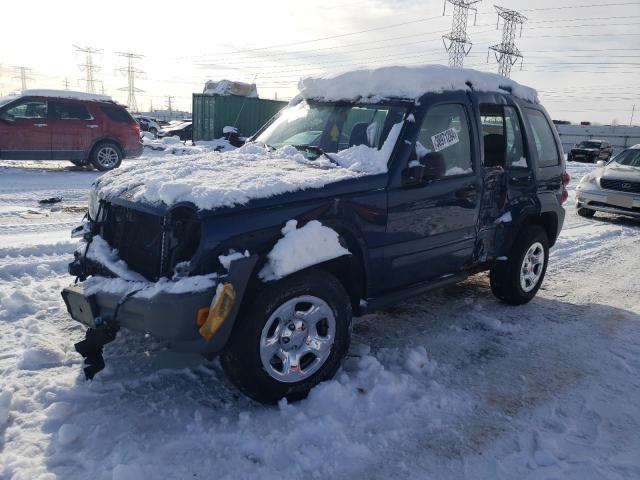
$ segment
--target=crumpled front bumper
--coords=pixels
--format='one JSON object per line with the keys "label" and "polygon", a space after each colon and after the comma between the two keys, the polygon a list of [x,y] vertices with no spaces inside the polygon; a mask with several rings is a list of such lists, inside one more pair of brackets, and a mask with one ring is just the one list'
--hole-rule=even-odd
{"label": "crumpled front bumper", "polygon": [[[65,288],[61,292],[69,313],[73,319],[93,329],[103,324],[114,324],[119,327],[150,334],[155,338],[168,341],[171,347],[177,350],[197,352],[207,355],[217,354],[224,347],[231,333],[245,292],[258,257],[253,256],[232,262],[229,273],[226,277],[221,277],[220,282],[231,283],[236,293],[236,301],[221,327],[208,342],[199,333],[199,327],[196,322],[198,310],[204,307],[209,307],[216,292],[216,287],[201,291],[184,293],[173,293],[161,292],[149,298],[145,298],[133,295],[128,298],[122,295],[106,292],[99,292],[93,295],[85,294],[83,281]],[[113,319],[117,308],[117,317]]]}

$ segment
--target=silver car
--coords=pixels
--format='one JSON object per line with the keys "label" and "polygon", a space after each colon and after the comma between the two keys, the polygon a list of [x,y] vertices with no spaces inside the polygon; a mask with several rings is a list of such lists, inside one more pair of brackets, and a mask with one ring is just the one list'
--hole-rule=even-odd
{"label": "silver car", "polygon": [[599,211],[640,218],[640,143],[623,151],[605,165],[604,162],[598,162],[599,168],[582,177],[576,189],[576,205],[577,213],[584,217],[592,217],[596,211]]}

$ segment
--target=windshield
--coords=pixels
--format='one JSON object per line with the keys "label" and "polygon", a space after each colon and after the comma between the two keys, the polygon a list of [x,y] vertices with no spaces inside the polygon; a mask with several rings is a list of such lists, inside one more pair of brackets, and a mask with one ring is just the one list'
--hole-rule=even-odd
{"label": "windshield", "polygon": [[327,153],[339,153],[361,145],[379,151],[395,125],[403,120],[408,107],[386,104],[350,104],[308,103],[304,101],[284,110],[280,115],[256,140],[274,148],[293,146],[309,159],[313,160],[323,155],[333,159]]}
{"label": "windshield", "polygon": [[629,149],[622,152],[611,161],[623,165],[640,168],[640,149]]}
{"label": "windshield", "polygon": [[15,96],[11,96],[9,97],[0,97],[0,107],[20,97]]}
{"label": "windshield", "polygon": [[583,141],[578,144],[578,148],[598,149],[601,145],[600,142],[595,142]]}

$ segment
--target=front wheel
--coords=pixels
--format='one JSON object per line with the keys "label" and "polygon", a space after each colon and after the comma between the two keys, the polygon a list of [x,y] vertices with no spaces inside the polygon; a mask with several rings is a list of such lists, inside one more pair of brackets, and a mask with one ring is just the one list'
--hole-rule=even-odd
{"label": "front wheel", "polygon": [[121,163],[123,156],[119,147],[115,144],[111,142],[102,142],[95,146],[92,152],[90,159],[91,164],[99,171],[108,171],[118,167]]}
{"label": "front wheel", "polygon": [[595,215],[595,211],[591,209],[585,208],[578,208],[577,210],[577,214],[582,217],[587,218],[591,218]]}
{"label": "front wheel", "polygon": [[309,270],[285,278],[277,282],[261,285],[248,306],[244,310],[221,357],[221,363],[228,377],[243,393],[261,403],[274,403],[284,397],[291,401],[304,398],[315,385],[333,377],[348,349],[350,340],[351,307],[349,298],[339,281],[329,273],[321,270]]}
{"label": "front wheel", "polygon": [[528,302],[535,296],[543,281],[547,269],[549,250],[547,234],[544,229],[537,225],[531,225],[523,229],[516,239],[511,249],[507,260],[499,262],[491,269],[490,274],[491,289],[495,296],[505,303],[513,305],[520,305]]}

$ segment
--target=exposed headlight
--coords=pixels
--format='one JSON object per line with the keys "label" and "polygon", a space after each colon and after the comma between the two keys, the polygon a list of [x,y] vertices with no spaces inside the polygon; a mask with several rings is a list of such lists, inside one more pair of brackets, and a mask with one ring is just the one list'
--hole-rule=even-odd
{"label": "exposed headlight", "polygon": [[99,207],[99,200],[96,188],[92,188],[89,195],[88,210],[88,214],[91,220],[96,220],[97,218]]}

